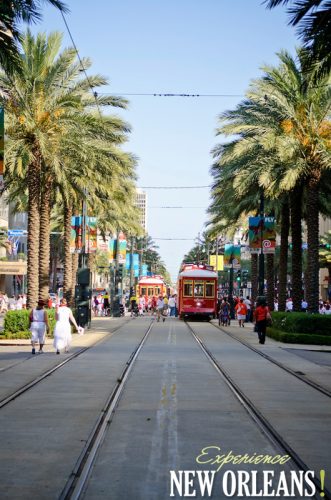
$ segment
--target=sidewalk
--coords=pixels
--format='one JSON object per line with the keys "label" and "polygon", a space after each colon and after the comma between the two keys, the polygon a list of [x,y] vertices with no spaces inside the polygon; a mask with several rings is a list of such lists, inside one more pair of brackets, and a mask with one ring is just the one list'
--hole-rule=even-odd
{"label": "sidewalk", "polygon": [[[102,336],[110,333],[110,329],[114,329],[119,325],[123,323],[124,325],[123,318],[97,317],[92,319],[92,323],[90,329],[85,328],[84,335],[80,335],[76,333],[76,332],[72,334],[72,346],[79,344],[80,346],[83,339],[96,341],[99,340],[94,337],[97,335]],[[31,346],[31,339],[0,339],[0,346]],[[53,338],[46,337],[45,346],[52,345],[53,343]],[[3,317],[0,317],[0,330],[2,330],[3,321]]]}

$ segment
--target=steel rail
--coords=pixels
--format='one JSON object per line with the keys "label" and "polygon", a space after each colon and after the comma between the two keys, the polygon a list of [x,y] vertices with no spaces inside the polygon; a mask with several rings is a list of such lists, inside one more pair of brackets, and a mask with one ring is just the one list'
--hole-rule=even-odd
{"label": "steel rail", "polygon": [[[0,409],[7,405],[45,379],[51,375],[56,371],[69,362],[91,348],[106,340],[108,336],[106,336],[99,340],[91,346],[85,347],[75,352],[70,355],[64,360],[52,368],[44,372],[32,380],[1,400],[0,401]],[[122,327],[130,321],[127,321],[123,324],[118,326],[111,332],[111,336],[118,332]],[[30,357],[24,361],[14,364],[6,369],[9,369],[15,366],[32,358]]]}
{"label": "steel rail", "polygon": [[241,339],[236,336],[230,332],[213,323],[209,323],[209,325],[213,326],[227,335],[261,356],[285,371],[289,373],[308,385],[312,387],[318,391],[331,398],[331,391],[314,381],[304,375],[301,374],[280,362],[276,360],[267,354],[254,347],[248,343]]}
{"label": "steel rail", "polygon": [[[305,471],[311,470],[307,465],[273,426],[254,404],[245,394],[233,380],[227,372],[216,359],[197,334],[189,324],[185,322],[192,335],[195,339],[207,358],[222,377],[229,388],[242,405],[253,420],[272,443],[289,455],[299,469]],[[316,478],[312,479],[312,480],[318,492],[324,492],[323,498],[327,500],[331,500],[331,493],[325,486],[322,490],[320,481]],[[320,498],[320,496],[315,496],[315,498]]]}
{"label": "steel rail", "polygon": [[66,484],[59,497],[59,500],[76,500],[80,498],[89,478],[91,470],[95,461],[96,456],[111,422],[115,410],[124,389],[126,381],[142,348],[149,335],[155,321],[152,321],[149,325],[147,330],[144,336],[130,356],[122,373],[118,379],[116,384],[108,398],[103,409],[101,411],[97,421],[89,436],[87,441]]}

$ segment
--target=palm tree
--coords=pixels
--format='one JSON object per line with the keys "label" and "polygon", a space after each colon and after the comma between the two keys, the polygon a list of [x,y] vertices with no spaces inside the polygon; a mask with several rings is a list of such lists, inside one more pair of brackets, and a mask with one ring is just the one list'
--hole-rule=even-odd
{"label": "palm tree", "polygon": [[19,45],[21,41],[21,34],[19,29],[19,25],[21,21],[31,24],[41,19],[41,3],[50,3],[62,12],[68,12],[65,4],[60,0],[46,0],[43,2],[40,0],[3,0],[0,4],[0,65],[9,75],[14,69],[18,71],[20,67]]}
{"label": "palm tree", "polygon": [[285,5],[292,4],[288,10],[290,17],[290,24],[298,27],[298,32],[303,41],[304,45],[308,50],[309,55],[308,62],[310,68],[320,69],[325,73],[329,73],[331,69],[331,4],[329,0],[299,0],[294,1],[286,0],[265,0],[267,7],[272,8],[281,4]]}
{"label": "palm tree", "polygon": [[[38,276],[39,226],[41,231],[42,241],[49,241],[49,221],[53,191],[57,186],[70,184],[70,178],[81,177],[87,181],[86,170],[94,168],[93,178],[96,178],[96,165],[117,161],[119,170],[123,162],[124,153],[116,151],[116,145],[123,143],[125,134],[130,129],[118,118],[110,117],[104,118],[97,114],[92,114],[89,110],[95,103],[95,97],[88,92],[91,85],[98,86],[107,82],[100,76],[79,79],[79,64],[75,50],[66,48],[58,57],[62,36],[56,32],[47,37],[42,34],[34,38],[28,31],[23,40],[24,58],[20,58],[20,69],[8,78],[4,73],[0,74],[0,85],[7,90],[9,97],[6,102],[7,130],[8,135],[7,166],[10,175],[27,179],[28,197],[28,305],[34,304],[38,296]],[[49,249],[46,243],[40,253],[40,289],[41,297],[47,296],[49,271]],[[99,106],[111,104],[125,108],[126,102],[118,98],[101,97],[96,99]],[[72,160],[81,159],[78,167]],[[89,61],[84,61],[84,67],[89,66]],[[102,154],[105,161],[100,162]]]}

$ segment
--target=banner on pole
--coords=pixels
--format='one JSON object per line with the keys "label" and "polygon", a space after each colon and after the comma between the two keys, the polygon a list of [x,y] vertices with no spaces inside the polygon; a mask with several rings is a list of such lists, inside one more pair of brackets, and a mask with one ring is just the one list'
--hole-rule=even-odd
{"label": "banner on pole", "polygon": [[80,216],[73,216],[71,222],[70,248],[70,252],[73,253],[81,253],[82,247],[82,217]]}
{"label": "banner on pole", "polygon": [[224,256],[224,268],[229,268],[240,269],[241,265],[241,247],[236,245],[231,244],[227,244],[225,245]]}
{"label": "banner on pole", "polygon": [[97,249],[97,218],[95,217],[86,217],[86,241],[85,243],[86,253],[96,253]]}
{"label": "banner on pole", "polygon": [[118,236],[118,245],[119,245],[118,249],[119,257],[119,261],[118,259],[119,264],[126,264],[126,252],[127,242],[125,236],[123,232],[120,232]]}
{"label": "banner on pole", "polygon": [[105,236],[103,237],[98,231],[97,240],[97,249],[102,252],[108,253],[109,247],[109,236]]}
{"label": "banner on pole", "polygon": [[[217,255],[219,256],[214,255],[210,255],[209,258],[209,265],[213,266],[215,271],[223,271],[224,269],[224,259],[223,255]],[[216,256],[217,258],[217,269],[216,266]]]}
{"label": "banner on pole", "polygon": [[276,241],[275,221],[274,217],[249,217],[249,245],[251,253],[261,253],[261,247],[263,252],[264,253],[275,253]]}
{"label": "banner on pole", "polygon": [[116,256],[115,254],[116,252],[116,248],[115,239],[109,239],[108,244],[108,259],[109,263],[111,263],[115,260]]}

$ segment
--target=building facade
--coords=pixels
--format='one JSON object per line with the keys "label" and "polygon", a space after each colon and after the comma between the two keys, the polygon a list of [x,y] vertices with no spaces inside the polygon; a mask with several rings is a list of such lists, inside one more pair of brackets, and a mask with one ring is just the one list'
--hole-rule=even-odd
{"label": "building facade", "polygon": [[140,215],[139,213],[140,217],[139,221],[142,226],[145,230],[147,233],[147,193],[142,190],[138,188],[136,190],[135,206],[139,209]]}

